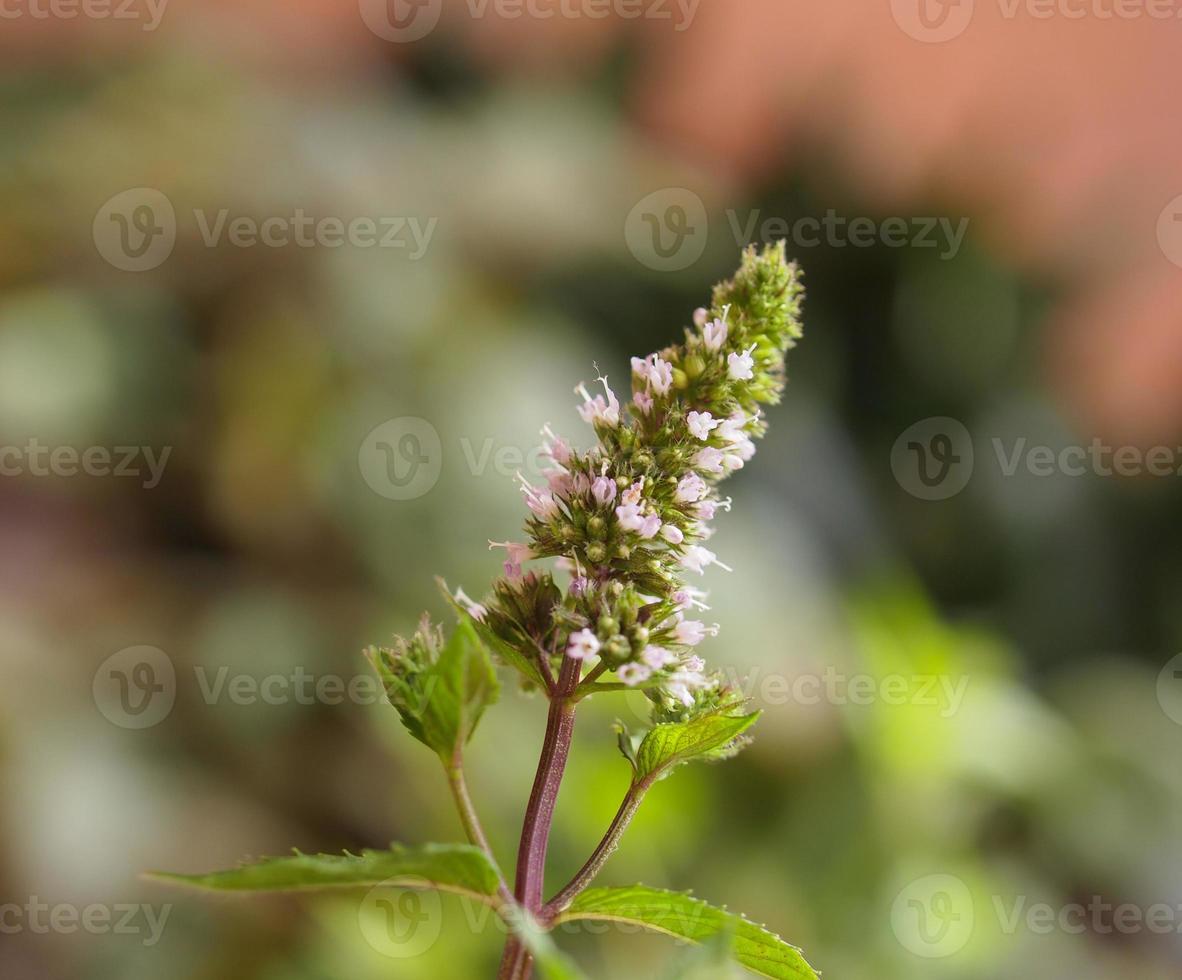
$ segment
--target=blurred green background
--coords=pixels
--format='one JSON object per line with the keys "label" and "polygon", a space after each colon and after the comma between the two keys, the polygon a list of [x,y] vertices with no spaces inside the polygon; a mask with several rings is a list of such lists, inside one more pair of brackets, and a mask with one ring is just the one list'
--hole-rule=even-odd
{"label": "blurred green background", "polygon": [[[144,869],[212,870],[248,856],[461,838],[441,774],[367,688],[295,697],[299,677],[340,685],[368,675],[359,650],[444,609],[433,575],[478,596],[499,567],[485,540],[518,539],[524,512],[513,481],[546,422],[586,446],[572,388],[600,368],[624,388],[628,359],[673,341],[748,240],[783,233],[807,273],[806,339],[790,359],[790,390],[755,461],[727,486],[736,501],[712,546],[736,571],[707,578],[721,635],[701,652],[742,679],[764,713],[754,746],[726,766],[687,768],[656,788],[603,879],[684,889],[768,923],[834,980],[1177,978],[1182,962],[1181,645],[1182,245],[1177,20],[1008,16],[982,1],[959,34],[925,38],[903,2],[824,6],[798,1],[643,5],[640,19],[541,2],[515,18],[505,6],[448,3],[437,26],[414,40],[396,26],[439,14],[438,5],[184,2],[125,18],[34,16],[30,1],[0,23],[0,447],[0,824],[0,975],[7,980],[308,980],[492,976],[501,934],[453,898],[431,907],[423,951],[375,943],[361,897],[203,901],[138,879]],[[636,708],[625,698],[584,711],[552,838],[551,890],[581,863],[614,812],[628,779],[609,726]],[[509,867],[540,742],[544,706],[508,690],[470,752],[471,784],[492,840]],[[1171,474],[1005,470],[1001,446],[1164,448]],[[615,934],[561,938],[594,977],[677,976],[678,953],[665,938]],[[402,247],[352,241],[274,246],[211,230],[224,220],[373,220]],[[905,433],[930,417],[963,425],[951,484],[925,489]],[[146,905],[168,919],[151,935],[142,908],[126,928],[36,927],[35,904],[78,910]],[[143,450],[118,474],[119,447],[148,447],[164,472],[153,481]],[[832,213],[847,223],[830,237],[799,221]],[[411,449],[387,471],[380,443]],[[1118,929],[1109,905],[1134,909]]]}

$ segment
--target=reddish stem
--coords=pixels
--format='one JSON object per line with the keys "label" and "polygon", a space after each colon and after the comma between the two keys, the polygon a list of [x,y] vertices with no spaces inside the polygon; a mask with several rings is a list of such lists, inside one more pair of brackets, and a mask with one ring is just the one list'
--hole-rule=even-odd
{"label": "reddish stem", "polygon": [[[546,733],[532,791],[526,811],[518,853],[515,892],[518,903],[533,916],[542,909],[545,862],[555,806],[566,765],[573,733],[576,704],[572,697],[580,678],[581,662],[568,657],[563,660],[555,691],[550,704]],[[499,975],[500,980],[528,980],[532,972],[532,959],[514,936],[507,941]]]}

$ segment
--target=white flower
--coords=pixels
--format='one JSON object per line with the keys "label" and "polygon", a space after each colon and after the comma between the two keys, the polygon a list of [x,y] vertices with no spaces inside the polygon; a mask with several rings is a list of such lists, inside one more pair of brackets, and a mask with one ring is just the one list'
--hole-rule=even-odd
{"label": "white flower", "polygon": [[656,645],[647,645],[641,655],[641,659],[646,665],[655,670],[659,670],[676,661],[676,656],[666,649]]}
{"label": "white flower", "polygon": [[639,503],[641,499],[644,484],[643,479],[636,481],[625,490],[621,496],[621,502],[626,505],[634,505]]}
{"label": "white flower", "polygon": [[708,492],[709,488],[699,475],[695,473],[691,473],[680,479],[675,494],[675,499],[680,502],[694,502],[702,499]]}
{"label": "white flower", "polygon": [[633,401],[639,411],[646,415],[651,411],[653,404],[653,397],[646,391],[637,391],[633,397]]}
{"label": "white flower", "polygon": [[709,438],[711,431],[722,424],[708,412],[691,411],[687,414],[686,421],[692,435],[699,439],[704,441]]}
{"label": "white flower", "polygon": [[732,380],[749,380],[753,378],[754,358],[750,355],[757,345],[753,344],[748,349],[740,354],[731,352],[728,356],[728,377]]}
{"label": "white flower", "polygon": [[616,672],[620,681],[627,686],[634,686],[651,678],[652,670],[649,666],[638,663],[627,663],[618,668]]}
{"label": "white flower", "polygon": [[715,682],[695,671],[686,670],[673,673],[665,683],[664,690],[667,695],[680,702],[687,707],[692,707],[694,703],[693,691],[715,686]]}
{"label": "white flower", "polygon": [[707,593],[688,585],[684,585],[673,593],[671,598],[678,610],[685,610],[691,608],[696,608],[709,611],[709,607],[702,600],[706,597]]}
{"label": "white flower", "polygon": [[714,447],[704,447],[695,454],[692,461],[694,467],[710,474],[721,475],[724,471],[723,463],[724,455],[722,451]]}
{"label": "white flower", "polygon": [[577,632],[571,634],[567,649],[567,655],[576,660],[583,660],[596,655],[600,648],[600,642],[596,635],[590,630],[585,628]]}
{"label": "white flower", "polygon": [[717,556],[710,550],[700,546],[692,546],[687,548],[681,559],[681,564],[688,569],[702,575],[706,567],[716,564],[728,571],[733,571],[730,567],[717,560]]}
{"label": "white flower", "polygon": [[702,336],[705,347],[712,352],[716,352],[720,350],[725,342],[728,330],[726,323],[720,319],[716,319],[711,322],[702,324]]}
{"label": "white flower", "polygon": [[697,308],[693,314],[693,322],[699,329],[705,326],[709,316],[709,312],[704,308]]}

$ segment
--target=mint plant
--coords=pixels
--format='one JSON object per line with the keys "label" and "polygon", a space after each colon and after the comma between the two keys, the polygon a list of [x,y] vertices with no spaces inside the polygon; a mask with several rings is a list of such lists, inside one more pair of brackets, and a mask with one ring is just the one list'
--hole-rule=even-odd
{"label": "mint plant", "polygon": [[[469,843],[435,844],[335,856],[293,855],[206,876],[161,876],[207,890],[256,892],[399,883],[457,893],[491,906],[509,926],[499,976],[503,980],[530,978],[536,965],[547,978],[579,978],[579,971],[552,943],[550,933],[561,924],[590,919],[634,924],[724,953],[755,974],[785,980],[817,977],[798,949],[745,919],[684,894],[646,887],[592,887],[651,788],[683,763],[726,759],[742,749],[758,716],[695,652],[718,628],[695,618],[706,597],[686,579],[722,562],[705,546],[716,511],[731,507],[718,493],[719,482],[750,460],[766,427],[761,406],[778,403],[783,389],[785,352],[801,337],[802,284],[780,245],[746,251],[736,277],[715,287],[711,308],[697,310],[683,343],[632,361],[632,401],[623,406],[604,376],[596,394],[579,385],[580,415],[595,429],[596,445],[580,452],[545,427],[546,485],[521,485],[528,511],[527,543],[492,543],[505,551],[504,572],[481,602],[442,587],[459,620],[449,638],[425,617],[414,635],[367,651],[406,730],[440,759]],[[634,689],[645,693],[652,722],[642,733],[617,725],[618,745],[632,772],[630,787],[603,838],[574,877],[547,898],[544,887],[547,847],[579,704],[586,698]],[[491,850],[465,783],[464,752],[484,712],[499,696],[496,662],[518,673],[521,687],[542,693],[550,703],[540,760],[525,814],[512,887]],[[550,558],[549,571],[525,567]]]}

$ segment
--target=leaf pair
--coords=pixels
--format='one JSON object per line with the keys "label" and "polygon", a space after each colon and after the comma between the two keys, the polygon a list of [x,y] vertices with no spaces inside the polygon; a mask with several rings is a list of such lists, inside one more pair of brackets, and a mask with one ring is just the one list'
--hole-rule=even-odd
{"label": "leaf pair", "polygon": [[[547,980],[583,980],[582,974],[552,943],[548,933],[512,905],[506,906],[499,897],[497,872],[481,849],[467,845],[430,845],[414,848],[395,846],[390,851],[366,851],[359,855],[304,855],[267,859],[232,870],[203,875],[156,874],[151,877],[200,889],[223,892],[282,892],[382,886],[430,888],[465,896],[495,908],[530,949]],[[625,888],[595,888],[583,893],[548,926],[584,920],[605,921],[633,925],[698,944],[726,938],[736,961],[758,975],[779,980],[817,980],[817,976],[796,947],[743,918],[684,894],[636,886]]]}

